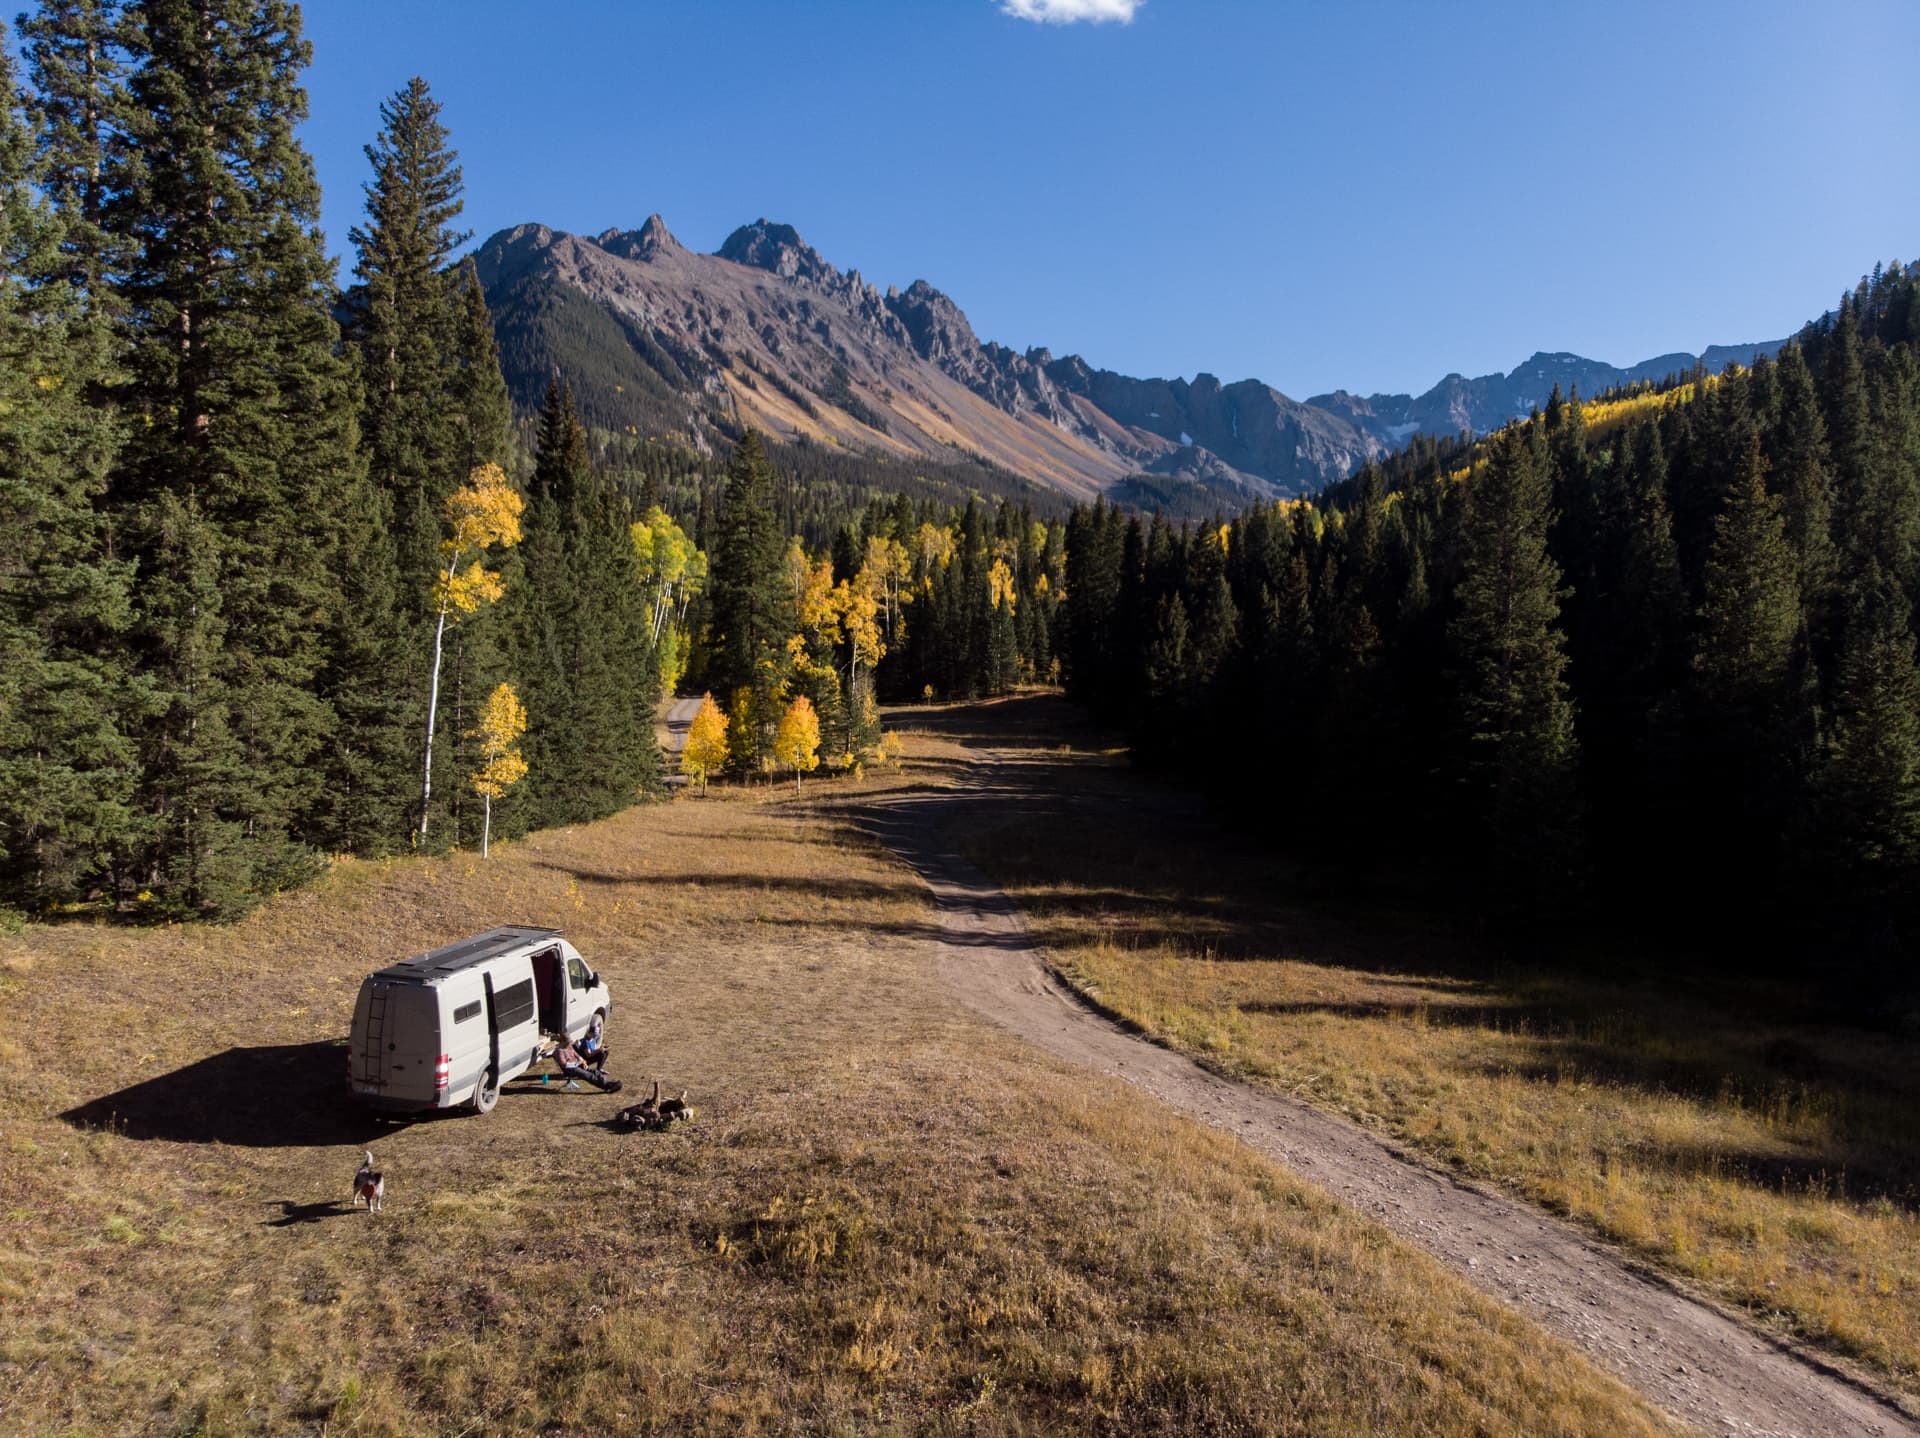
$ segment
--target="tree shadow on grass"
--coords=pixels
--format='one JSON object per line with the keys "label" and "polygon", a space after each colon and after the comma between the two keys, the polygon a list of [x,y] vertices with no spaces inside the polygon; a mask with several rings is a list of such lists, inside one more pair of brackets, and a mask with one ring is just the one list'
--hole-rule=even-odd
{"label": "tree shadow on grass", "polygon": [[338,1040],[302,1044],[231,1048],[170,1072],[101,1096],[59,1115],[74,1127],[108,1129],[128,1138],[263,1148],[364,1144],[387,1131],[384,1120],[353,1102],[346,1090],[346,1045]]}

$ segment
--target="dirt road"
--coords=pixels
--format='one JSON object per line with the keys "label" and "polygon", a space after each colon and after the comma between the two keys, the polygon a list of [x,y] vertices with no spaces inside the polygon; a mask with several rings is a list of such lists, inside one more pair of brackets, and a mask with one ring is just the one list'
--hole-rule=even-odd
{"label": "dirt road", "polygon": [[973,807],[1057,809],[1071,799],[1044,790],[1043,768],[1015,751],[980,751],[953,790],[914,793],[866,808],[859,820],[921,875],[934,896],[945,941],[940,962],[957,995],[984,1016],[1064,1059],[1130,1081],[1173,1108],[1223,1128],[1430,1252],[1487,1291],[1571,1342],[1676,1417],[1708,1433],[1833,1438],[1849,1435],[1920,1435],[1920,1424],[1804,1351],[1788,1346],[1636,1269],[1622,1256],[1536,1208],[1456,1181],[1372,1133],[1297,1101],[1226,1080],[1104,1018],[1053,978],[1014,904],[958,853],[953,827]]}

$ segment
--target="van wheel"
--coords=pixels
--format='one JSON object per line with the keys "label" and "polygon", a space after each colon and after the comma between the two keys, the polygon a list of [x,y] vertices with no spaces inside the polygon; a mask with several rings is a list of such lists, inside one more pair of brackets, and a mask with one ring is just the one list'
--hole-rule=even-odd
{"label": "van wheel", "polygon": [[490,1074],[480,1080],[470,1104],[477,1115],[484,1115],[492,1111],[499,1098],[500,1086],[497,1078]]}

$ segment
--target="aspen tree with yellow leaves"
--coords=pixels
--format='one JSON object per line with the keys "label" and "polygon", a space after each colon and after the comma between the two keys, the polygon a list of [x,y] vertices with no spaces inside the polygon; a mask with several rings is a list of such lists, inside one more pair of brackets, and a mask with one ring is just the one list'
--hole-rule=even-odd
{"label": "aspen tree with yellow leaves", "polygon": [[424,845],[428,832],[431,794],[433,737],[436,725],[442,655],[447,624],[500,599],[505,590],[499,575],[485,568],[483,556],[491,546],[509,547],[519,542],[523,500],[499,466],[489,463],[475,467],[467,484],[448,498],[446,515],[451,533],[440,545],[447,569],[435,585],[434,600],[437,614],[427,716],[422,800],[417,842]]}
{"label": "aspen tree with yellow leaves", "polygon": [[474,788],[483,797],[484,808],[482,858],[490,857],[491,803],[526,775],[528,766],[515,745],[528,726],[526,712],[510,685],[503,683],[495,688],[482,706],[473,735],[480,740],[482,767],[470,776]]}
{"label": "aspen tree with yellow leaves", "polygon": [[687,741],[681,756],[682,771],[699,782],[702,795],[706,794],[708,778],[712,771],[724,768],[729,757],[727,717],[709,693],[703,696],[702,703],[690,726]]}
{"label": "aspen tree with yellow leaves", "polygon": [[797,794],[800,790],[802,773],[818,768],[819,761],[820,733],[818,717],[810,700],[804,694],[794,699],[785,712],[777,729],[773,743],[773,756],[778,765],[794,769]]}

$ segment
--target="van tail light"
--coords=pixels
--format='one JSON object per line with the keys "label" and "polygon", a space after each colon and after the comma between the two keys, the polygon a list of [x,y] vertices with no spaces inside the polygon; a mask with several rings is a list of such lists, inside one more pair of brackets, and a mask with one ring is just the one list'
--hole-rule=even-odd
{"label": "van tail light", "polygon": [[435,1068],[435,1091],[443,1090],[448,1087],[450,1075],[450,1055],[444,1054],[437,1057]]}

